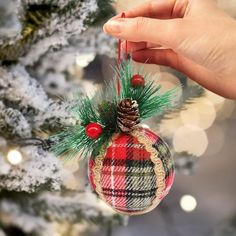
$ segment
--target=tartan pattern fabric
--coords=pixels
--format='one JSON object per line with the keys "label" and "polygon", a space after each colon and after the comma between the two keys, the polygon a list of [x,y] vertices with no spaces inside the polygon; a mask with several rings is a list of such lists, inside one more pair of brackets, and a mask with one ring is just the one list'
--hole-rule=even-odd
{"label": "tartan pattern fabric", "polygon": [[158,140],[156,137],[157,135],[155,133],[148,129],[141,129],[140,131],[146,136],[150,138],[154,144],[153,143],[153,147],[157,150],[162,161],[165,172],[165,188],[163,194],[161,198],[162,199],[168,194],[173,184],[175,174],[174,167],[174,162],[170,151],[168,146],[159,136]]}
{"label": "tartan pattern fabric", "polygon": [[[157,178],[161,176],[156,176],[154,169],[154,164],[151,159],[151,153],[146,150],[145,143],[140,143],[135,135],[121,133],[116,137],[114,138],[110,146],[106,150],[102,165],[100,176],[100,185],[102,192],[103,198],[111,207],[120,212],[128,214],[140,214],[153,206],[153,202],[158,197],[156,194],[158,186],[157,185]],[[170,152],[167,145],[161,140],[161,138],[149,130],[143,128],[139,128],[139,131],[146,137],[147,141],[153,143],[153,147],[158,153],[158,158],[161,159],[165,173],[165,187],[161,197],[157,202],[157,205],[163,197],[168,193],[173,182],[174,170]],[[89,164],[89,177],[92,188],[96,190],[96,185],[94,182],[94,174],[93,170],[96,165],[94,158],[91,158]]]}

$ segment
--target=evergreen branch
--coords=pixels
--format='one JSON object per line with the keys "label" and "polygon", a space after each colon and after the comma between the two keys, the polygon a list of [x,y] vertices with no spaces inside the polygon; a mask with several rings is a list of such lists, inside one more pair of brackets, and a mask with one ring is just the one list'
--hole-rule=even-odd
{"label": "evergreen branch", "polygon": [[94,106],[91,101],[86,95],[85,97],[84,97],[80,99],[75,97],[75,100],[69,108],[69,111],[74,115],[77,120],[81,120],[80,121],[82,125],[86,125],[91,122],[99,122],[99,118]]}
{"label": "evergreen branch", "polygon": [[157,90],[153,94],[153,96],[148,97],[145,101],[141,107],[141,112],[140,114],[142,119],[145,119],[162,112],[168,109],[173,107],[172,102],[174,96],[179,88],[177,87],[175,88],[162,94]]}
{"label": "evergreen branch", "polygon": [[55,5],[49,5],[44,4],[40,5],[33,4],[28,6],[27,7],[25,13],[22,17],[23,22],[22,25],[21,37],[20,39],[16,41],[14,45],[7,45],[9,44],[3,45],[0,49],[0,60],[4,60],[11,61],[17,60],[18,57],[23,56],[25,52],[29,49],[30,45],[31,45],[41,38],[37,36],[37,31],[43,27],[50,18],[54,12],[55,14],[59,8]]}
{"label": "evergreen branch", "polygon": [[[13,45],[7,42],[0,47],[0,60],[8,62],[13,62],[26,55],[31,49],[33,45],[35,46],[37,43],[42,42],[45,38],[49,38],[56,34],[60,31],[60,34],[64,36],[65,40],[75,33],[75,27],[74,22],[78,22],[81,21],[81,25],[78,25],[77,33],[81,33],[83,31],[89,26],[88,19],[91,19],[93,17],[93,13],[96,12],[96,6],[89,3],[83,1],[71,0],[65,4],[61,6],[60,3],[56,4],[56,1],[47,1],[40,4],[30,4],[25,6],[25,12],[23,16],[21,16],[22,22],[23,28],[22,26],[21,36]],[[92,9],[85,10],[86,3]],[[50,42],[47,43],[49,44],[48,49],[50,46]],[[60,42],[56,43],[60,45]]]}
{"label": "evergreen branch", "polygon": [[121,84],[121,98],[131,98],[132,100],[136,100],[139,105],[140,119],[144,119],[148,118],[165,110],[172,107],[172,101],[176,93],[179,88],[177,87],[173,89],[163,93],[161,93],[161,85],[156,86],[154,82],[150,79],[150,75],[145,75],[144,77],[146,85],[143,87],[133,88],[131,84],[131,78],[134,74],[134,68],[130,61],[127,63],[123,63],[121,67],[121,71],[116,73],[119,73]]}
{"label": "evergreen branch", "polygon": [[[156,86],[153,81],[150,80],[149,76],[145,75],[146,83],[145,87],[135,88],[131,86],[131,78],[134,74],[133,64],[129,61],[126,61],[119,67],[114,68],[116,77],[107,85],[105,89],[101,89],[98,94],[94,99],[90,99],[86,96],[81,98],[75,96],[68,109],[68,110],[77,121],[78,124],[65,127],[61,133],[51,137],[54,140],[59,140],[52,148],[56,155],[65,155],[68,159],[80,153],[82,157],[86,157],[92,151],[99,152],[100,147],[109,142],[108,141],[115,132],[118,132],[117,123],[117,117],[118,113],[117,108],[121,100],[129,98],[136,101],[139,107],[140,118],[143,119],[148,118],[159,112],[172,106],[172,98],[175,94],[177,88],[171,90],[164,93],[160,93],[161,86]],[[86,126],[93,122],[98,123],[103,129],[102,134],[96,139],[90,139],[86,133]],[[117,93],[117,78],[120,78],[120,94]]]}
{"label": "evergreen branch", "polygon": [[[99,225],[103,226],[111,223],[115,225],[123,225],[127,218],[118,214],[111,210],[106,212],[104,212],[101,206],[100,200],[93,194],[87,191],[71,191],[64,188],[60,193],[55,191],[54,194],[47,192],[40,192],[33,194],[21,193],[23,192],[18,193],[14,191],[2,191],[0,194],[0,199],[1,201],[0,208],[2,214],[3,212],[10,217],[11,213],[16,214],[15,218],[19,218],[19,214],[16,215],[17,211],[10,211],[11,207],[19,208],[20,216],[23,218],[24,215],[28,215],[32,218],[33,217],[40,217],[41,221],[44,219],[48,222],[65,222],[72,224],[77,224],[78,222],[85,221]],[[2,204],[4,202],[9,208],[4,208]]]}
{"label": "evergreen branch", "polygon": [[50,137],[49,139],[53,140],[57,140],[56,144],[52,146],[51,151],[53,151],[57,156],[64,155],[65,159],[69,159],[76,156],[76,155],[80,154],[81,158],[86,158],[92,151],[100,149],[102,145],[106,144],[107,142],[110,138],[112,134],[112,133],[103,132],[99,138],[95,140],[88,137],[85,131],[85,127],[81,126],[72,126],[68,127],[65,127],[63,131],[60,133]]}
{"label": "evergreen branch", "polygon": [[[57,155],[65,155],[66,159],[70,159],[80,153],[82,157],[87,157],[92,150],[98,150],[102,145],[107,143],[111,136],[114,132],[116,128],[116,123],[114,122],[116,114],[116,109],[114,109],[114,105],[104,101],[100,104],[98,108],[94,107],[93,100],[91,100],[86,96],[82,98],[75,98],[75,100],[72,104],[68,109],[79,123],[79,125],[71,126],[64,127],[62,132],[50,137],[49,139],[54,141],[55,145],[53,145],[51,150]],[[100,124],[104,129],[102,133],[98,139],[92,139],[87,136],[86,131],[86,125],[92,122],[95,122]],[[55,144],[55,139],[57,141]]]}
{"label": "evergreen branch", "polygon": [[114,0],[97,0],[97,4],[99,9],[100,10],[93,14],[89,20],[88,24],[92,26],[96,26],[102,24],[108,19],[115,15],[115,11],[113,7],[112,6],[112,2],[113,4]]}

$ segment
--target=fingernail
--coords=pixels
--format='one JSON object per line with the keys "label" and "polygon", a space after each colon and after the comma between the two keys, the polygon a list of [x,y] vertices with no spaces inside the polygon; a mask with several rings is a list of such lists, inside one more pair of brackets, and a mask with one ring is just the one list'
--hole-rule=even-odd
{"label": "fingernail", "polygon": [[121,30],[124,19],[119,18],[121,19],[112,19],[108,21],[106,21],[108,22],[104,24],[104,30],[106,33],[117,34],[121,32]]}

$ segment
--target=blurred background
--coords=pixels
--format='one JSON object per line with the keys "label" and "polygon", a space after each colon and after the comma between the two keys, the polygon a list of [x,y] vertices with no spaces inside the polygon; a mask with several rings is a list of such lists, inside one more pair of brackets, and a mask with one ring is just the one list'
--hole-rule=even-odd
{"label": "blurred background", "polygon": [[[66,162],[57,158],[49,152],[43,140],[50,134],[60,131],[62,126],[73,122],[66,110],[66,104],[62,103],[59,98],[72,94],[75,90],[82,95],[88,93],[91,98],[104,83],[114,78],[112,66],[116,63],[116,54],[117,40],[102,33],[102,24],[117,12],[121,12],[145,1],[143,0],[96,0],[81,1],[77,0],[0,0],[0,165],[0,236],[83,236],[87,235],[116,236],[127,235],[144,236],[206,236],[236,236],[236,205],[235,201],[236,191],[235,184],[236,174],[235,170],[236,110],[236,102],[221,97],[200,87],[181,73],[166,67],[156,65],[141,65],[134,63],[137,68],[143,66],[145,71],[152,74],[153,78],[162,85],[163,92],[181,84],[181,88],[176,97],[176,109],[161,114],[144,123],[164,138],[169,144],[174,156],[176,168],[175,182],[169,194],[156,209],[146,215],[129,217],[120,216],[97,198],[88,185],[86,161],[78,162],[78,157]],[[236,19],[236,0],[217,0],[217,4]],[[31,142],[24,141],[31,138]]]}

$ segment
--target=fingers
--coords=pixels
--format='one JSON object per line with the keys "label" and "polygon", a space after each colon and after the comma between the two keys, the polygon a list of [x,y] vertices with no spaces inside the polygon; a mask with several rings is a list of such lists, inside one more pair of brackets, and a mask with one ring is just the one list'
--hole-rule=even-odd
{"label": "fingers", "polygon": [[157,64],[167,66],[169,66],[176,69],[178,68],[179,70],[182,68],[179,68],[178,63],[178,57],[176,53],[173,50],[169,49],[146,49],[142,50],[133,52],[132,57],[133,60],[144,63],[153,64]]}
{"label": "fingers", "polygon": [[[173,50],[169,49],[145,49],[139,51],[133,52],[132,57],[135,61],[144,63],[153,64],[157,64],[171,67],[185,74],[190,78],[207,89],[208,89],[222,96],[235,99],[236,95],[235,94],[235,89],[232,88],[232,82],[219,78],[211,71],[180,55],[176,54]],[[231,83],[231,86],[228,85]],[[234,82],[236,85],[235,81]]]}
{"label": "fingers", "polygon": [[[181,18],[183,17],[188,4],[188,0],[150,0],[136,7],[131,10],[125,12],[127,18],[131,18],[143,16],[142,17],[154,18],[163,19],[169,19],[174,17],[178,18],[177,17]],[[120,13],[119,15],[115,16],[114,18],[122,17]]]}
{"label": "fingers", "polygon": [[[202,82],[200,78],[199,77],[201,76],[196,76],[196,69],[198,69],[202,72],[202,68],[195,63],[188,59],[182,56],[177,54],[177,53],[170,49],[145,49],[139,51],[133,52],[132,57],[132,59],[138,62],[151,64],[155,64],[172,67],[172,68],[184,73],[196,81],[200,83]],[[198,73],[200,73],[199,70]]]}
{"label": "fingers", "polygon": [[[142,42],[136,42],[138,43],[132,42],[128,42],[127,45],[128,52],[132,52],[131,53],[135,51],[151,48],[154,48],[161,47],[161,45],[153,44],[154,43]],[[124,42],[122,42],[121,46],[123,50],[126,50],[126,43]]]}
{"label": "fingers", "polygon": [[134,42],[148,42],[161,45],[167,47],[171,47],[176,41],[176,39],[181,40],[178,34],[181,28],[182,20],[178,19],[172,20],[163,20],[153,19],[142,17],[137,17],[135,18],[121,18],[113,19],[107,22],[104,26],[104,31],[109,34],[118,38],[119,38]]}

